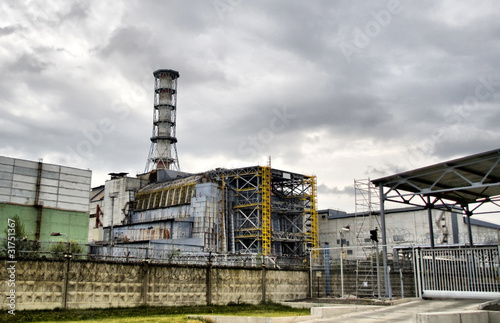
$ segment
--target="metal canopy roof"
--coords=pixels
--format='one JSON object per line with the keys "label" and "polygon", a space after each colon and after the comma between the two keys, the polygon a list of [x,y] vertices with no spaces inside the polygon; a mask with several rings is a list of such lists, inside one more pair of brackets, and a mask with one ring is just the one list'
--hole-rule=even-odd
{"label": "metal canopy roof", "polygon": [[393,190],[403,190],[411,193],[451,200],[463,205],[483,201],[488,201],[491,197],[500,195],[500,149],[490,151],[453,160],[393,175],[373,180],[372,183],[378,187],[382,186],[390,188]]}

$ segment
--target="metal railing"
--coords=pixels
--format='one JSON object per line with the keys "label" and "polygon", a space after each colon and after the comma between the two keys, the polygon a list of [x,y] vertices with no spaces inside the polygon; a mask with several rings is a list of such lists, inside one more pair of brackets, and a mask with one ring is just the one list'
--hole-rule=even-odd
{"label": "metal railing", "polygon": [[306,257],[288,256],[275,257],[252,253],[230,254],[207,252],[198,251],[196,252],[188,252],[176,249],[163,249],[151,247],[138,247],[119,245],[109,246],[91,246],[89,256],[90,259],[120,262],[142,262],[146,261],[151,263],[183,265],[208,265],[226,267],[231,267],[260,268],[265,265],[267,268],[284,269],[307,269],[308,263]]}
{"label": "metal railing", "polygon": [[500,265],[499,255],[500,251],[499,246],[493,247],[474,247],[422,249],[418,248],[414,249],[415,255],[415,269],[419,287],[419,296],[424,298],[428,297],[479,298],[491,299],[500,297],[499,269]]}
{"label": "metal railing", "polygon": [[[73,260],[80,260],[103,261],[125,263],[137,263],[146,262],[160,264],[189,265],[231,267],[260,268],[264,266],[269,269],[292,269],[305,270],[309,266],[306,256],[265,256],[253,253],[229,254],[199,251],[189,252],[174,248],[158,248],[153,245],[149,247],[126,245],[94,245],[82,242],[69,241],[65,242],[39,241],[24,240],[16,242],[15,260],[30,259],[48,259],[59,260],[69,258]],[[8,257],[7,240],[0,238],[0,257]]]}
{"label": "metal railing", "polygon": [[384,272],[382,257],[382,246],[374,244],[362,246],[348,246],[346,245],[338,247],[316,248],[311,249],[310,264],[310,297],[371,298],[385,298],[386,288],[385,280],[389,277],[389,272],[392,272],[395,280],[397,280],[396,293],[398,297],[404,297],[405,287],[408,289],[408,283],[403,283],[403,278],[410,278],[412,286],[413,284],[413,274],[411,266],[404,266],[403,262],[394,262],[391,254],[391,260],[387,275]]}

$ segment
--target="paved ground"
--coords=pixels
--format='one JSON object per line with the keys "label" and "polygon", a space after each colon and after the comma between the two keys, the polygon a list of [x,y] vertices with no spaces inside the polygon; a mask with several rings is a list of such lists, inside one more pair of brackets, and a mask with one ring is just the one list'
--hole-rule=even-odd
{"label": "paved ground", "polygon": [[480,304],[487,302],[484,300],[424,300],[416,299],[409,302],[382,308],[375,311],[365,312],[358,312],[346,314],[330,318],[316,319],[308,321],[308,323],[331,322],[361,322],[366,323],[385,322],[414,322],[415,314],[419,313],[440,312],[453,312],[471,310],[476,310]]}

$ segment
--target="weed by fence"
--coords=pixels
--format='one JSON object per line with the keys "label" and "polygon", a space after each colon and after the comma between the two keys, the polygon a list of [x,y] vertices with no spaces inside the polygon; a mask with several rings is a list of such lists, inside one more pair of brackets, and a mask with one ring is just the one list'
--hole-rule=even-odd
{"label": "weed by fence", "polygon": [[[67,242],[38,241],[23,239],[15,242],[16,260],[29,259],[61,259],[70,255],[74,259],[87,259],[89,256],[89,245],[85,243],[73,241],[71,240]],[[7,257],[8,248],[7,247],[7,239],[3,238],[0,238],[0,257]]]}

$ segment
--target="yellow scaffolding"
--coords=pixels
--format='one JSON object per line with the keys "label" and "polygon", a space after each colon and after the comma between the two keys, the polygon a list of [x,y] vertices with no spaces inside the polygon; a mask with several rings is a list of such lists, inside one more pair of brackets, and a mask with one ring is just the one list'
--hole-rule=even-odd
{"label": "yellow scaffolding", "polygon": [[[233,237],[235,245],[235,251],[243,253],[260,253],[266,257],[272,254],[281,255],[303,255],[309,248],[319,248],[317,205],[317,184],[315,176],[309,176],[271,169],[270,165],[236,169],[224,169],[216,170],[209,174],[209,178],[220,178],[224,175],[226,185],[234,192],[231,205],[233,221]],[[273,216],[275,216],[277,227],[273,228]]]}
{"label": "yellow scaffolding", "polygon": [[311,189],[309,199],[310,197],[309,207],[310,223],[311,229],[310,233],[311,235],[310,240],[311,244],[311,248],[314,248],[313,255],[314,257],[318,256],[318,250],[315,248],[319,248],[319,228],[317,209],[317,180],[316,176],[309,176],[308,180]]}
{"label": "yellow scaffolding", "polygon": [[261,228],[262,232],[262,254],[266,256],[266,255],[270,255],[271,251],[271,167],[260,167],[261,179],[261,204],[262,224]]}

